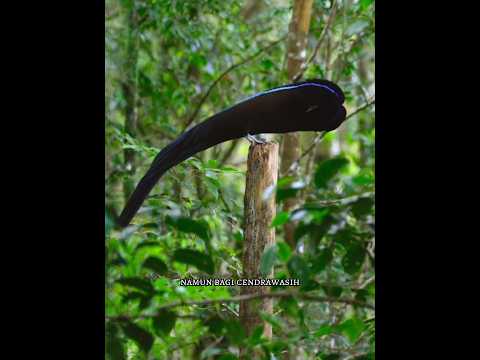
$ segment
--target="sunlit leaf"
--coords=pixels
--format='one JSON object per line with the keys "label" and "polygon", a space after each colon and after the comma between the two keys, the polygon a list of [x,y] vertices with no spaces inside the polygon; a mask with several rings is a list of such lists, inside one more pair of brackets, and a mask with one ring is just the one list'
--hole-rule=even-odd
{"label": "sunlit leaf", "polygon": [[366,9],[372,4],[374,0],[360,0],[360,7],[362,11]]}
{"label": "sunlit leaf", "polygon": [[256,327],[252,333],[249,339],[249,344],[252,346],[254,346],[260,343],[262,335],[263,335],[264,327],[263,325],[260,325]]}
{"label": "sunlit leaf", "polygon": [[288,222],[290,215],[290,213],[289,212],[281,211],[282,212],[277,213],[275,217],[272,221],[271,227],[278,227],[283,225]]}
{"label": "sunlit leaf", "polygon": [[325,326],[321,326],[314,334],[315,337],[319,337],[327,335],[329,335],[335,332],[335,328],[329,325],[323,325]]}
{"label": "sunlit leaf", "polygon": [[362,320],[359,319],[355,317],[343,321],[343,322],[337,327],[339,331],[347,337],[351,343],[353,343],[357,340],[364,330],[365,329],[365,325]]}
{"label": "sunlit leaf", "polygon": [[281,260],[283,262],[287,262],[290,258],[292,254],[292,250],[288,244],[282,241],[278,242],[277,241],[276,247],[277,245],[278,253],[277,253],[279,260]]}

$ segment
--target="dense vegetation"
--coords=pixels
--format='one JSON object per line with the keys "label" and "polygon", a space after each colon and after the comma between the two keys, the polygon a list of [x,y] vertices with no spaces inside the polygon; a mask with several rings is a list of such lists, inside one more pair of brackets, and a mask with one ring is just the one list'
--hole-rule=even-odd
{"label": "dense vegetation", "polygon": [[[292,15],[292,0],[245,1],[241,0],[106,0],[105,62],[106,192],[106,358],[112,359],[237,359],[239,347],[266,359],[373,359],[375,355],[374,310],[375,285],[374,158],[374,4],[372,0],[314,1],[305,59],[308,64],[303,78],[324,78],[337,82],[345,92],[349,119],[337,130],[322,137],[314,133],[301,134],[301,156],[294,171],[280,174],[276,192],[278,211],[272,224],[276,229],[277,245],[263,253],[262,268],[266,274],[273,266],[276,278],[299,278],[303,282],[300,288],[273,287],[271,291],[294,291],[295,295],[275,298],[274,315],[262,315],[273,326],[273,340],[265,339],[260,328],[247,338],[238,319],[238,301],[221,301],[237,297],[239,288],[226,286],[180,287],[178,278],[207,276],[237,279],[242,274],[243,202],[248,141],[242,140],[225,143],[201,153],[169,171],[155,189],[130,227],[120,231],[114,227],[114,218],[158,151],[188,127],[252,94],[290,81],[286,68],[289,25]],[[285,223],[295,223],[295,244],[287,244],[284,237]],[[292,211],[282,211],[282,203],[292,197],[299,199],[299,205]],[[281,145],[282,135],[275,138]],[[187,304],[204,300],[203,304]]]}

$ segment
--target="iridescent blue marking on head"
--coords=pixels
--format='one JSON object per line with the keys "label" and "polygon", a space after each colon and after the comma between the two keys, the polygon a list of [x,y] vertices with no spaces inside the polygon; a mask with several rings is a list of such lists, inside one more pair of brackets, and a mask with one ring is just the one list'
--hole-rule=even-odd
{"label": "iridescent blue marking on head", "polygon": [[315,86],[323,88],[331,92],[332,93],[341,101],[342,99],[340,95],[336,90],[332,88],[327,85],[323,84],[308,82],[309,83],[304,83],[288,85],[283,86],[276,88],[271,89],[254,95],[249,97],[242,101],[244,101],[249,100],[259,96],[284,90],[294,89],[307,86]]}

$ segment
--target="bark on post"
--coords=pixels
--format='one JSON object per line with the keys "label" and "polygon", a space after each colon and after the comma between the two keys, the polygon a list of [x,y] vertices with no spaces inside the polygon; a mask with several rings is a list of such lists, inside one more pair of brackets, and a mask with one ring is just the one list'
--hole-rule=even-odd
{"label": "bark on post", "polygon": [[[245,232],[243,259],[243,278],[260,278],[260,262],[264,249],[275,243],[275,230],[271,227],[271,223],[276,214],[275,199],[275,191],[267,191],[276,186],[278,175],[278,144],[274,143],[250,145],[247,166],[245,198],[244,198]],[[259,311],[273,313],[273,299],[268,299],[244,301],[240,303],[240,320],[249,336],[257,326],[262,324]],[[269,292],[269,287],[241,287],[241,294],[264,293]],[[272,329],[270,324],[264,324],[264,337],[272,338]],[[273,271],[267,277],[273,276]]]}

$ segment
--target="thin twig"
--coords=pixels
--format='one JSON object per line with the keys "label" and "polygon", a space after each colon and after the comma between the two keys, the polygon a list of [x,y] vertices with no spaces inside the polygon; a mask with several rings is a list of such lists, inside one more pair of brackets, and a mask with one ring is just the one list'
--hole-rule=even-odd
{"label": "thin twig", "polygon": [[264,52],[275,46],[281,42],[286,39],[286,35],[271,43],[267,46],[260,49],[257,52],[250,56],[245,58],[238,62],[232,65],[222,72],[213,82],[202,97],[197,106],[192,114],[189,118],[184,126],[183,132],[190,126],[195,119],[199,112],[201,108],[209,96],[213,89],[228,73],[250,61],[254,59]]}
{"label": "thin twig", "polygon": [[333,18],[335,17],[336,11],[336,0],[332,2],[331,8],[331,12],[327,21],[327,23],[322,32],[313,52],[307,61],[303,63],[299,72],[293,79],[293,82],[296,82],[302,77],[306,70],[308,66],[315,58],[321,46],[330,27],[333,22]]}
{"label": "thin twig", "polygon": [[363,289],[370,285],[370,284],[375,282],[375,276],[372,276],[359,286],[358,285],[358,289]]}
{"label": "thin twig", "polygon": [[356,115],[362,111],[366,109],[375,104],[375,98],[373,98],[373,99],[369,101],[365,104],[361,106],[347,116],[345,120],[347,120],[352,117]]}

